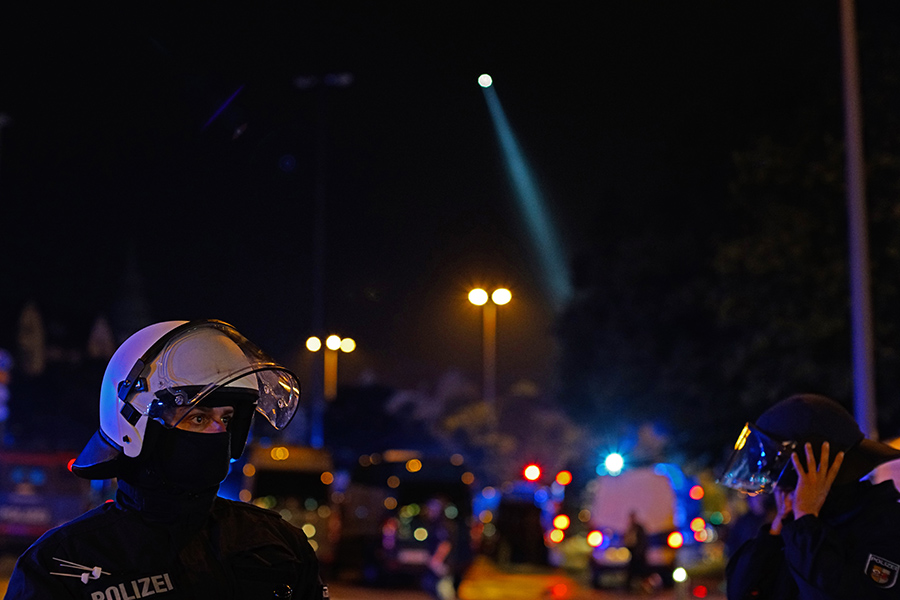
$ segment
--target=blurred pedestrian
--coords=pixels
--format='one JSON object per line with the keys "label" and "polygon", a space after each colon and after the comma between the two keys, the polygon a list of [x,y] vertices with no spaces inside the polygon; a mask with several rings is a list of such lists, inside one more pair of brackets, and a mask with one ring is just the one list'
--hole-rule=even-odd
{"label": "blurred pedestrian", "polygon": [[421,581],[423,590],[436,600],[453,600],[456,596],[454,582],[454,577],[457,537],[444,512],[446,507],[445,501],[440,498],[430,498],[423,507],[423,516],[428,534],[426,541],[429,555],[429,559]]}
{"label": "blurred pedestrian", "polygon": [[900,587],[897,583],[900,567],[900,495],[891,480],[876,485],[860,480],[879,464],[900,458],[900,450],[865,438],[856,422],[840,404],[826,397],[807,394],[789,397],[770,408],[754,423],[747,423],[740,435],[731,458],[720,481],[727,486],[749,493],[774,493],[777,509],[774,520],[738,549],[727,564],[727,595],[730,600],[743,600],[748,598],[862,600],[900,597]]}
{"label": "blurred pedestrian", "polygon": [[637,583],[640,588],[649,574],[647,554],[648,546],[648,538],[645,528],[638,519],[636,511],[630,511],[629,516],[629,524],[623,538],[623,545],[631,552],[627,568],[625,586],[625,591],[632,591]]}
{"label": "blurred pedestrian", "polygon": [[88,479],[119,478],[115,502],[104,504],[45,534],[19,558],[8,586],[7,600],[38,598],[108,600],[126,600],[158,595],[162,598],[219,599],[289,598],[307,600],[327,598],[327,590],[319,582],[317,559],[303,532],[287,523],[277,513],[217,497],[218,487],[228,473],[231,460],[242,455],[255,411],[278,429],[286,427],[297,409],[300,389],[296,376],[282,367],[229,325],[218,321],[173,321],[151,325],[130,336],[113,355],[107,367],[100,389],[100,427],[74,462],[73,473]]}

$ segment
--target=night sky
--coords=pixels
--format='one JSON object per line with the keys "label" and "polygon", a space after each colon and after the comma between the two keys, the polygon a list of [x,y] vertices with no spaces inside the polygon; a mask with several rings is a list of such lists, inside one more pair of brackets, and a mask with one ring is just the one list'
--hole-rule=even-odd
{"label": "night sky", "polygon": [[[201,9],[147,2],[107,12],[74,4],[25,8],[0,23],[0,109],[10,120],[0,132],[0,201],[1,205],[0,344],[11,345],[21,304],[34,300],[49,318],[89,320],[112,311],[129,264],[137,266],[152,321],[209,317],[226,320],[284,361],[308,337],[312,327],[313,243],[316,169],[325,172],[326,221],[325,318],[328,330],[357,339],[359,352],[341,361],[342,384],[368,373],[387,385],[416,386],[456,367],[478,380],[481,366],[481,313],[465,300],[469,286],[505,284],[513,290],[513,303],[499,311],[500,389],[526,377],[548,387],[554,376],[554,307],[536,254],[542,251],[523,226],[477,76],[487,72],[551,212],[567,258],[586,246],[600,219],[618,219],[610,229],[624,236],[659,221],[703,235],[715,228],[716,208],[727,201],[731,154],[761,128],[790,127],[802,102],[840,94],[837,2],[640,2],[595,3],[449,2],[282,2],[236,8],[218,4]],[[296,79],[352,73],[350,86],[300,88]],[[861,18],[871,23],[898,13],[885,3],[862,1]]]}

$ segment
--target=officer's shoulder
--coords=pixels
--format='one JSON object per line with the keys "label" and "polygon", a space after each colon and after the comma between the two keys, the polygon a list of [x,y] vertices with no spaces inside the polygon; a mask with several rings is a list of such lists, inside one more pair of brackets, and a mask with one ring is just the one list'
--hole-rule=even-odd
{"label": "officer's shoulder", "polygon": [[219,526],[225,529],[230,537],[239,538],[242,544],[270,541],[274,539],[289,540],[292,545],[300,542],[307,545],[307,537],[303,531],[282,518],[279,513],[242,502],[217,498],[213,510],[213,515]]}
{"label": "officer's shoulder", "polygon": [[216,497],[214,510],[222,514],[226,514],[234,518],[248,518],[256,520],[270,520],[274,522],[285,522],[280,513],[248,503],[226,499],[221,497]]}
{"label": "officer's shoulder", "polygon": [[116,510],[112,503],[104,503],[63,524],[49,530],[33,543],[26,553],[41,553],[42,550],[55,548],[66,543],[71,540],[76,540],[89,537],[110,531],[110,525],[121,517],[121,511]]}

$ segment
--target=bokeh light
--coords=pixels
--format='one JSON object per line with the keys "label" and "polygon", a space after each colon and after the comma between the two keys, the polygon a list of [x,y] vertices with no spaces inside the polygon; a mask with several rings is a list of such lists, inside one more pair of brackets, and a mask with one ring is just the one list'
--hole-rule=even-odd
{"label": "bokeh light", "polygon": [[328,349],[335,351],[341,348],[341,338],[336,335],[331,335],[326,338],[325,344]]}
{"label": "bokeh light", "polygon": [[676,531],[669,534],[667,538],[667,544],[670,548],[677,549],[683,546],[684,540],[683,536],[680,532]]}
{"label": "bokeh light", "polygon": [[572,476],[571,472],[565,470],[559,472],[556,477],[556,481],[559,485],[566,486],[572,482]]}
{"label": "bokeh light", "polygon": [[468,297],[469,301],[473,304],[479,306],[486,304],[489,298],[488,293],[483,289],[479,288],[475,288],[469,292]]}
{"label": "bokeh light", "polygon": [[690,489],[689,494],[690,498],[694,500],[699,500],[703,498],[705,494],[704,489],[699,485],[695,485]]}
{"label": "bokeh light", "polygon": [[620,453],[611,453],[605,458],[604,465],[610,474],[616,474],[621,472],[624,466],[624,459]]}
{"label": "bokeh light", "polygon": [[564,514],[560,514],[553,519],[553,523],[554,527],[561,530],[565,530],[569,527],[571,522],[569,517]]}
{"label": "bokeh light", "polygon": [[603,542],[604,538],[603,534],[599,530],[595,530],[588,533],[587,537],[587,541],[588,545],[592,547],[596,547],[600,546]]}
{"label": "bokeh light", "polygon": [[504,288],[499,288],[491,294],[491,298],[494,303],[498,305],[505,305],[511,301],[511,293],[508,289]]}
{"label": "bokeh light", "polygon": [[535,464],[528,464],[523,471],[523,476],[529,481],[535,481],[539,479],[541,475],[541,470],[539,466]]}

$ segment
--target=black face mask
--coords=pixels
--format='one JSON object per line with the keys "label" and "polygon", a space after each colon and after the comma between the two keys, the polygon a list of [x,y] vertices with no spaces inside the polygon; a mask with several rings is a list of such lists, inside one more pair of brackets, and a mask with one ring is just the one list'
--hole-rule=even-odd
{"label": "black face mask", "polygon": [[218,486],[228,474],[231,456],[231,432],[209,433],[202,433],[166,427],[152,421],[148,425],[147,433],[152,433],[150,448],[146,447],[140,458],[144,481],[135,482],[157,485],[175,492],[197,492]]}
{"label": "black face mask", "polygon": [[227,475],[229,469],[231,436],[229,432],[205,434],[166,427],[155,421],[150,421],[147,426],[143,451],[139,457],[120,471],[116,501],[120,507],[138,512],[149,521],[177,526],[177,537],[189,534],[202,524],[214,501],[220,484]]}

